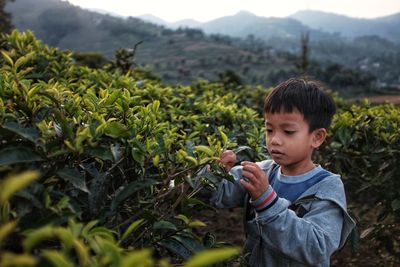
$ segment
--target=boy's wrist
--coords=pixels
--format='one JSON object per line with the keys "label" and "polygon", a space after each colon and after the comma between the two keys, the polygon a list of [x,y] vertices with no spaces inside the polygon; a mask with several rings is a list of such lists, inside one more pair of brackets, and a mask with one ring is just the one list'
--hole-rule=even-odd
{"label": "boy's wrist", "polygon": [[257,212],[267,209],[275,203],[278,197],[276,193],[270,185],[269,185],[266,191],[259,196],[259,197],[254,200],[250,200],[250,202],[253,207]]}

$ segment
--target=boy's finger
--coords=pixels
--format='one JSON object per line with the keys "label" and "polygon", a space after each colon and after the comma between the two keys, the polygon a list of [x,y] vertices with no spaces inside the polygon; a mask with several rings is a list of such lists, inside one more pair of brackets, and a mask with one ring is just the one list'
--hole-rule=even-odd
{"label": "boy's finger", "polygon": [[252,166],[260,168],[259,167],[255,162],[246,161],[242,161],[241,164],[243,166]]}
{"label": "boy's finger", "polygon": [[246,171],[250,172],[256,175],[260,175],[262,171],[258,166],[258,165],[249,164],[245,164],[244,166],[243,164],[243,170]]}
{"label": "boy's finger", "polygon": [[223,158],[219,161],[223,164],[233,164],[234,162],[235,161],[229,158]]}
{"label": "boy's finger", "polygon": [[240,182],[244,188],[248,191],[250,191],[254,189],[255,188],[251,185],[252,184],[243,179],[241,179]]}
{"label": "boy's finger", "polygon": [[256,183],[258,179],[257,178],[253,173],[245,170],[243,170],[242,175],[248,179],[251,184],[252,184]]}

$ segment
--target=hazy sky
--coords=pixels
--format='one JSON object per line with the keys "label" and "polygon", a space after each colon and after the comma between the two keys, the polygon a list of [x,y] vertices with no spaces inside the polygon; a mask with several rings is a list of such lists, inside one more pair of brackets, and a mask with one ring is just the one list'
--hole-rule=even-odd
{"label": "hazy sky", "polygon": [[102,9],[125,16],[133,16],[147,14],[151,14],[170,22],[188,18],[194,19],[202,22],[214,19],[220,17],[234,14],[241,10],[246,10],[260,16],[268,16],[282,17],[290,15],[299,10],[307,9],[325,11],[360,18],[375,18],[400,12],[400,0],[67,0],[72,3],[84,7]]}

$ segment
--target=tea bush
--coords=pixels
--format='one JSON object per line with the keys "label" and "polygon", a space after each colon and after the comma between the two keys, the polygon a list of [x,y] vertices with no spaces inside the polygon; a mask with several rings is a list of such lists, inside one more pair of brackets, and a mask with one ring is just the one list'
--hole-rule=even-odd
{"label": "tea bush", "polygon": [[[1,228],[2,251],[1,266],[13,265],[9,260],[17,252],[23,264],[40,266],[43,260],[48,264],[68,266],[72,264],[105,266],[110,264],[117,266],[147,258],[151,248],[155,259],[169,258],[172,263],[187,259],[195,253],[220,246],[211,235],[199,236],[196,229],[205,226],[203,222],[191,219],[189,211],[194,208],[209,206],[194,197],[202,184],[194,183],[198,171],[210,162],[217,173],[219,168],[215,161],[222,149],[241,143],[261,152],[259,144],[262,140],[261,121],[251,108],[237,106],[235,93],[224,91],[221,85],[202,82],[195,86],[165,86],[156,81],[146,79],[139,70],[123,74],[117,70],[93,69],[76,65],[69,53],[45,46],[29,32],[21,33],[15,31],[8,35],[4,35],[1,40],[0,105],[0,171],[2,179],[1,198]],[[222,260],[237,253],[237,248],[208,252],[221,256],[212,258]],[[215,182],[215,175],[202,180],[204,184]],[[143,261],[143,266],[151,266],[155,261]],[[202,266],[189,260],[188,266]],[[138,249],[145,249],[132,254],[126,252]]]}
{"label": "tea bush", "polygon": [[[378,248],[388,253],[384,257],[388,265],[400,263],[400,223],[399,219],[400,211],[400,164],[400,106],[391,104],[374,105],[365,101],[361,103],[341,105],[341,109],[334,118],[328,142],[318,153],[318,161],[332,171],[341,174],[345,185],[350,209],[358,221],[359,234],[365,245],[371,247],[375,252]],[[358,247],[359,240],[356,234],[350,237],[353,248]]]}

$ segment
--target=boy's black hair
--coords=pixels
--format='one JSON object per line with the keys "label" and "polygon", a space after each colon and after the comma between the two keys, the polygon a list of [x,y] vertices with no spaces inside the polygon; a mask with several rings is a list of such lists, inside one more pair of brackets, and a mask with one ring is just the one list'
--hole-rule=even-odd
{"label": "boy's black hair", "polygon": [[336,106],[332,97],[323,91],[323,86],[319,83],[315,81],[298,78],[292,78],[277,85],[266,98],[264,104],[264,114],[269,113],[276,113],[285,112],[289,113],[297,111],[304,115],[304,119],[309,125],[309,132],[319,128],[323,128],[328,129],[331,123],[332,118],[336,111]]}

